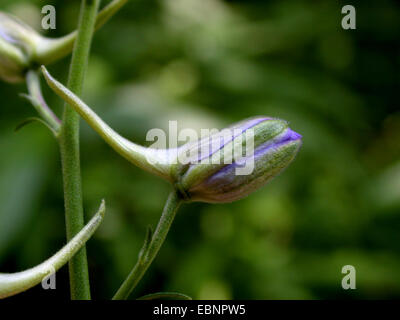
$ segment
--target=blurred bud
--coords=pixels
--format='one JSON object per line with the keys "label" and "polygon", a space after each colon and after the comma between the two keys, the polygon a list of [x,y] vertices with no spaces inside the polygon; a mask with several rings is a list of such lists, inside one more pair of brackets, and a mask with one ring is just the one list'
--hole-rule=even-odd
{"label": "blurred bud", "polygon": [[8,82],[17,82],[23,80],[25,70],[31,65],[31,59],[38,41],[39,40],[39,36],[32,28],[15,18],[7,14],[0,12],[0,78]]}
{"label": "blurred bud", "polygon": [[245,197],[262,186],[285,169],[295,157],[301,145],[301,135],[291,130],[285,120],[263,117],[259,117],[245,120],[223,130],[177,148],[169,149],[160,149],[146,148],[136,144],[122,137],[111,128],[88,106],[74,94],[50,75],[46,69],[42,67],[43,73],[51,89],[78,112],[99,135],[116,151],[131,162],[141,168],[170,181],[187,201],[198,201],[216,203],[231,202]]}
{"label": "blurred bud", "polygon": [[[44,37],[20,20],[6,13],[0,11],[0,79],[12,83],[24,80],[26,72],[30,69],[36,68],[42,65],[47,65],[64,57],[72,51],[75,40],[77,36],[77,32],[75,31],[62,37],[53,39]],[[128,0],[113,0],[98,13],[95,23],[95,31],[107,22]]]}
{"label": "blurred bud", "polygon": [[6,13],[0,12],[0,78],[5,81],[13,83],[23,81],[28,70],[35,68],[43,64],[49,64],[67,55],[72,49],[76,36],[76,31],[66,36],[54,39],[46,38],[42,36],[29,26],[18,19]]}
{"label": "blurred bud", "polygon": [[219,133],[202,139],[196,142],[180,148],[178,158],[182,158],[182,154],[189,154],[190,161],[186,163],[178,162],[171,171],[176,182],[176,186],[187,200],[217,203],[232,202],[245,197],[265,184],[285,169],[295,157],[301,145],[301,135],[291,130],[285,120],[262,117],[248,119],[223,130]]}

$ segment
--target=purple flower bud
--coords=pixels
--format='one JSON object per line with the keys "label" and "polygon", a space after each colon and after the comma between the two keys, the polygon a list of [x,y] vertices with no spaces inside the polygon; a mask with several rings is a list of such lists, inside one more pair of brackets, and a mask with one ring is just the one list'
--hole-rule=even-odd
{"label": "purple flower bud", "polygon": [[278,119],[263,117],[258,117],[244,120],[218,132],[208,135],[194,142],[188,143],[178,148],[164,149],[145,148],[123,138],[111,128],[81,100],[56,80],[43,68],[44,74],[48,83],[53,90],[76,110],[117,152],[136,165],[171,182],[185,200],[218,203],[230,202],[241,199],[262,186],[285,169],[294,159],[301,145],[301,135],[290,129],[286,121]]}
{"label": "purple flower bud", "polygon": [[[236,201],[248,195],[265,184],[285,169],[295,157],[301,145],[301,135],[290,129],[287,122],[283,120],[263,117],[257,117],[240,122],[228,128],[232,133],[230,137],[220,133],[200,140],[194,143],[181,148],[180,154],[191,154],[189,163],[178,163],[171,171],[176,181],[176,186],[187,200],[215,203],[220,203]],[[210,152],[205,155],[198,151],[207,150],[204,146],[211,145],[214,140],[214,148],[209,147]],[[230,160],[228,154],[233,154]]]}

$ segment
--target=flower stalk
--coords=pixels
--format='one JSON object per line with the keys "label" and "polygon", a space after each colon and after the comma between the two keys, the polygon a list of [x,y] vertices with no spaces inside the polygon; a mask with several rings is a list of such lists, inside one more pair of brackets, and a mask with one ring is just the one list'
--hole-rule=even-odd
{"label": "flower stalk", "polygon": [[[79,137],[79,115],[72,109],[65,106],[63,116],[59,140],[64,188],[65,215],[67,239],[71,239],[84,226],[84,220],[82,200],[82,188],[80,166]],[[68,86],[72,92],[81,95],[88,63],[88,59],[94,30],[95,22],[100,0],[82,0],[78,29],[77,39],[73,51],[68,82]],[[88,300],[91,298],[90,293],[89,276],[86,252],[86,248],[84,246],[69,262],[69,269],[71,298],[74,300]]]}
{"label": "flower stalk", "polygon": [[139,256],[138,261],[114,296],[112,300],[122,300],[127,299],[133,290],[142,278],[159,251],[169,231],[178,209],[183,201],[179,194],[175,191],[172,191],[169,196],[164,207],[163,212],[156,229],[149,243],[146,242]]}

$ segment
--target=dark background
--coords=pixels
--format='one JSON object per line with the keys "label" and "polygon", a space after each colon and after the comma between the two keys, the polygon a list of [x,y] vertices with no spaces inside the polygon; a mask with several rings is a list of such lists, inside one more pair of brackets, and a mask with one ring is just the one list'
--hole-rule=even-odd
{"label": "dark background", "polygon": [[[397,1],[298,1],[133,0],[95,35],[83,99],[120,133],[132,140],[144,144],[147,131],[153,128],[168,129],[168,120],[177,120],[182,128],[218,128],[250,116],[267,115],[288,120],[292,129],[303,135],[303,146],[296,160],[282,175],[256,193],[241,201],[226,205],[194,204],[186,205],[180,210],[164,247],[132,297],[156,291],[179,291],[198,299],[301,299],[356,298],[379,299],[400,297],[400,172],[399,53],[400,11]],[[62,184],[58,148],[51,134],[41,125],[33,124],[15,133],[14,128],[26,118],[35,115],[34,109],[17,95],[26,91],[24,84],[12,85],[1,82],[0,88],[0,272],[15,272],[34,266],[50,256],[65,243]],[[107,214],[102,225],[88,244],[88,251],[93,299],[103,299],[111,297],[136,261],[148,224],[156,225],[170,188],[168,184],[138,169],[117,155],[82,121],[81,147],[84,204],[87,220],[95,212],[102,197],[107,200]],[[0,9],[15,14],[40,31],[41,9],[47,3],[57,8],[57,29],[46,33],[49,37],[64,35],[76,27],[80,1],[31,1],[1,0]],[[44,291],[40,286],[13,298],[68,298],[67,267],[57,272],[57,290]],[[357,30],[341,29],[341,9],[344,4],[354,4],[357,14]],[[343,265],[353,265],[357,272],[357,290],[346,290],[341,287]],[[49,67],[51,73],[62,82],[66,82],[69,57]],[[46,100],[61,115],[62,102],[45,87]]]}

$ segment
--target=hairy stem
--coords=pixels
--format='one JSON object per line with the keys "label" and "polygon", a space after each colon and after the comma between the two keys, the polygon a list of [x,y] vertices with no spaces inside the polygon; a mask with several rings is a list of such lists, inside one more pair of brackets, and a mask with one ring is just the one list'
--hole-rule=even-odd
{"label": "hairy stem", "polygon": [[174,190],[170,194],[164,207],[163,212],[156,229],[149,244],[145,246],[139,257],[138,261],[114,296],[113,300],[127,299],[133,290],[139,282],[153,261],[160,249],[166,237],[174,219],[177,211],[182,201],[178,193]]}
{"label": "hairy stem", "polygon": [[[82,229],[84,223],[80,166],[79,141],[79,115],[71,108],[64,106],[64,111],[59,141],[61,154],[64,189],[65,214],[67,238],[69,240]],[[95,22],[100,0],[82,0],[79,21],[77,38],[73,51],[69,74],[68,85],[71,91],[78,95],[81,95],[86,71],[88,63],[88,59],[94,30]],[[90,300],[90,292],[89,277],[86,253],[86,248],[84,247],[69,261],[70,289],[72,299],[85,300]]]}

